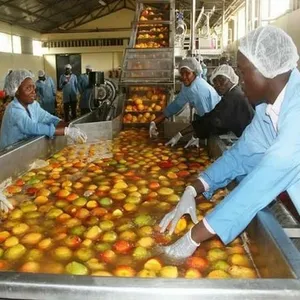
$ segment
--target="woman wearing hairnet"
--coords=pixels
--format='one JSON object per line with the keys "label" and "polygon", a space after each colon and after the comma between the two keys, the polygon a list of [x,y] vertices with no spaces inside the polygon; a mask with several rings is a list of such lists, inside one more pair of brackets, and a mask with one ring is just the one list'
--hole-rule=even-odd
{"label": "woman wearing hairnet", "polygon": [[203,139],[208,138],[211,133],[216,134],[224,134],[230,131],[234,133],[239,138],[247,125],[249,125],[254,115],[254,111],[244,94],[241,88],[238,84],[239,78],[235,73],[232,67],[228,65],[221,65],[212,72],[211,79],[217,92],[222,98],[220,102],[216,105],[214,109],[203,116],[193,121],[190,126],[180,131],[182,136],[195,132],[196,137],[192,136],[192,137],[185,147],[194,146],[199,147],[199,139]]}
{"label": "woman wearing hairnet", "polygon": [[19,141],[35,136],[45,135],[52,138],[55,135],[66,135],[75,141],[84,142],[86,141],[87,137],[85,133],[74,127],[64,127],[65,123],[58,118],[50,114],[41,108],[38,102],[35,101],[36,97],[35,86],[32,73],[25,69],[21,70],[15,70],[10,74],[6,91],[7,94],[15,98],[7,107],[5,111],[1,127],[0,144],[0,150]]}
{"label": "woman wearing hairnet", "polygon": [[[197,115],[202,116],[206,113],[212,110],[220,100],[219,96],[212,86],[209,85],[201,76],[201,67],[198,61],[194,58],[184,58],[179,65],[179,69],[183,85],[180,92],[177,96],[174,101],[169,104],[165,109],[163,113],[150,123],[149,133],[150,137],[154,137],[158,135],[156,124],[160,123],[166,118],[168,118],[176,114],[182,110],[186,104],[190,104],[195,110]],[[176,144],[182,136],[179,132],[174,138],[174,143]]]}
{"label": "woman wearing hairnet", "polygon": [[[165,253],[173,257],[182,258],[190,256],[202,242],[217,234],[226,245],[240,234],[260,210],[267,206],[275,197],[285,190],[289,193],[296,207],[300,212],[300,201],[299,197],[300,179],[300,74],[296,67],[298,59],[297,49],[291,38],[282,30],[272,26],[267,26],[256,29],[240,40],[240,45],[237,57],[238,66],[243,80],[245,94],[251,103],[256,105],[256,113],[251,123],[238,141],[204,172],[200,174],[198,179],[192,185],[187,187],[176,208],[165,216],[160,224],[162,233],[170,225],[169,233],[172,233],[177,222],[182,215],[189,214],[196,225],[186,234],[172,245],[165,247]],[[199,223],[196,216],[196,208],[195,197],[202,192],[209,199],[217,188],[223,187],[239,176],[245,176],[239,185],[209,214]]]}
{"label": "woman wearing hairnet", "polygon": [[56,89],[53,81],[51,77],[46,75],[44,70],[39,70],[38,73],[38,79],[36,82],[36,87],[37,95],[40,101],[41,107],[45,110],[51,114],[55,115],[55,105]]}
{"label": "woman wearing hairnet", "polygon": [[65,73],[60,76],[59,85],[63,92],[64,115],[65,122],[69,122],[69,118],[70,108],[71,106],[71,112],[72,120],[76,119],[77,113],[76,111],[77,107],[77,101],[78,85],[77,76],[73,74],[72,73],[72,67],[70,64],[66,64],[68,65],[65,65]]}

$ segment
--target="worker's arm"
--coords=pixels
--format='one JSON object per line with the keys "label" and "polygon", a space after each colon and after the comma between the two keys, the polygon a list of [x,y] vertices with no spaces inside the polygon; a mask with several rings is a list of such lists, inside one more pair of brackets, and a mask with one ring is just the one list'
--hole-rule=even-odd
{"label": "worker's arm", "polygon": [[44,124],[48,124],[48,125],[52,124],[56,127],[61,120],[61,119],[49,113],[40,107],[40,106],[36,101],[34,104],[35,113],[37,114],[39,122]]}
{"label": "worker's arm", "polygon": [[79,91],[78,82],[77,77],[78,76],[74,75],[74,85],[76,93],[80,92]]}
{"label": "worker's arm", "polygon": [[56,94],[56,88],[52,78],[50,76],[49,78],[52,90],[53,95],[55,96]]}
{"label": "worker's arm", "polygon": [[181,111],[184,107],[189,101],[188,96],[188,88],[187,88],[183,86],[180,92],[172,102],[165,108],[163,113],[166,118],[168,118],[176,114]]}
{"label": "worker's arm", "polygon": [[[278,195],[283,191],[292,187],[299,181],[300,177],[300,120],[299,116],[300,112],[300,108],[294,108],[285,115],[280,127],[277,138],[271,146],[265,153],[260,161],[255,167],[240,183],[205,219],[214,232],[221,238],[224,243],[228,243],[238,235],[250,222],[255,217],[256,213],[265,207]],[[201,228],[200,224],[195,227],[193,235],[197,243],[207,239]],[[299,195],[294,201],[300,201]],[[259,131],[256,136],[259,138]]]}
{"label": "worker's arm", "polygon": [[65,84],[65,80],[63,75],[60,76],[59,85],[60,89],[64,89],[63,88]]}
{"label": "worker's arm", "polygon": [[84,90],[83,85],[83,80],[81,75],[79,75],[78,78],[78,89],[80,94],[82,94]]}

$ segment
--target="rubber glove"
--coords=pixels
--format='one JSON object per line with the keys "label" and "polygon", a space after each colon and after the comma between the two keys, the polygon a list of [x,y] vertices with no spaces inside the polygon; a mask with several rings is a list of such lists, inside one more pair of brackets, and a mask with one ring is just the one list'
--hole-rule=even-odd
{"label": "rubber glove", "polygon": [[166,144],[165,142],[165,146],[171,145],[171,147],[175,146],[182,137],[182,135],[179,131],[175,136],[170,139]]}
{"label": "rubber glove", "polygon": [[188,257],[192,255],[200,244],[199,242],[199,244],[194,241],[191,236],[191,228],[184,236],[179,239],[173,244],[169,246],[163,247],[163,250],[166,255],[172,258],[179,259],[183,259]]}
{"label": "rubber glove", "polygon": [[171,224],[169,231],[170,236],[172,234],[175,228],[177,223],[181,217],[185,214],[189,214],[190,215],[192,220],[195,224],[199,222],[198,221],[196,213],[196,207],[195,198],[197,195],[197,193],[194,187],[190,186],[187,186],[179,202],[174,210],[165,215],[159,225],[161,228],[160,232],[162,233],[165,232],[166,228]]}
{"label": "rubber glove", "polygon": [[7,186],[11,184],[12,182],[11,177],[0,184],[0,210],[4,211],[5,213],[9,211],[9,209],[13,209],[13,205],[10,202],[6,197],[3,192],[7,187]]}
{"label": "rubber glove", "polygon": [[157,129],[156,125],[154,121],[151,121],[150,124],[149,130],[149,134],[150,138],[155,137],[159,134],[157,130]]}
{"label": "rubber glove", "polygon": [[72,127],[68,126],[70,127],[65,127],[64,132],[65,136],[67,136],[71,138],[75,143],[85,143],[87,140],[87,136],[84,132],[79,129],[75,127]]}
{"label": "rubber glove", "polygon": [[194,146],[198,148],[199,148],[199,138],[195,138],[193,135],[192,137],[185,146],[184,148],[188,148],[189,147]]}

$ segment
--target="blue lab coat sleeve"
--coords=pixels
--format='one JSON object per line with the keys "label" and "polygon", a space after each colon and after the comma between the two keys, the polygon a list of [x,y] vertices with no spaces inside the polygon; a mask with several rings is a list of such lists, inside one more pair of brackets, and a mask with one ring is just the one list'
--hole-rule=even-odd
{"label": "blue lab coat sleeve", "polygon": [[173,101],[166,107],[164,111],[164,115],[168,118],[176,114],[181,111],[184,107],[189,101],[187,93],[187,91],[183,86],[180,92],[176,97],[174,101]]}

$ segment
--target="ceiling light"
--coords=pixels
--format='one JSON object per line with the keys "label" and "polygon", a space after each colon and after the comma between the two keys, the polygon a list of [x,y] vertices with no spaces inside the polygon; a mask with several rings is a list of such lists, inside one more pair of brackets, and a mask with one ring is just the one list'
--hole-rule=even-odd
{"label": "ceiling light", "polygon": [[105,1],[101,0],[99,0],[98,3],[103,6],[106,6],[107,4]]}

